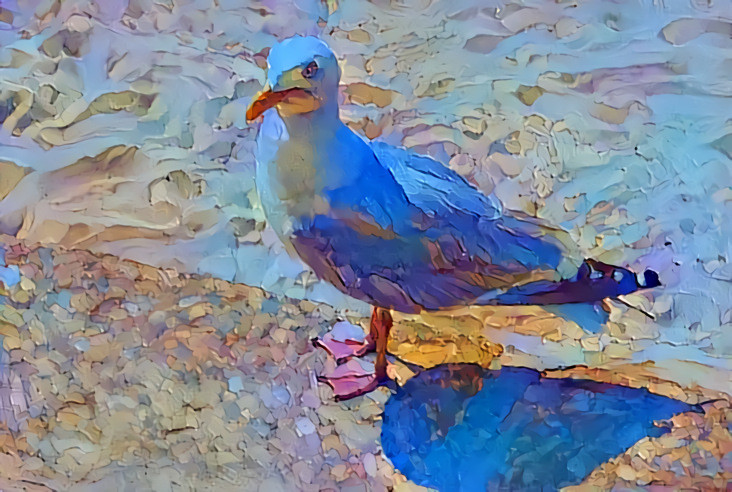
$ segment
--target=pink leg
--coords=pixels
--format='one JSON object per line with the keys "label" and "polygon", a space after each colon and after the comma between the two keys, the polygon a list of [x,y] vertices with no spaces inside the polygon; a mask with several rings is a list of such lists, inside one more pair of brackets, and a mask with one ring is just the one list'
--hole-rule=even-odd
{"label": "pink leg", "polygon": [[366,370],[355,362],[338,366],[330,375],[318,377],[320,381],[325,382],[333,388],[336,400],[346,400],[372,391],[388,379],[386,372],[387,365],[386,356],[386,350],[389,332],[392,325],[392,319],[389,311],[379,308],[374,308],[371,319],[369,336],[373,341],[374,348],[377,353],[373,372]]}
{"label": "pink leg", "polygon": [[375,343],[370,335],[363,341],[359,341],[354,339],[336,340],[332,334],[328,333],[321,339],[313,339],[314,346],[323,349],[327,352],[340,363],[354,357],[358,357],[369,353],[375,350]]}

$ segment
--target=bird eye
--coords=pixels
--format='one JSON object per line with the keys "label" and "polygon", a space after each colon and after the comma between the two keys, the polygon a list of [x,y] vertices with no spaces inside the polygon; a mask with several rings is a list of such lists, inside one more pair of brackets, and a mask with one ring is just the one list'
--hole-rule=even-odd
{"label": "bird eye", "polygon": [[315,61],[312,61],[308,66],[303,69],[301,73],[304,78],[312,78],[316,73],[318,69],[318,66]]}

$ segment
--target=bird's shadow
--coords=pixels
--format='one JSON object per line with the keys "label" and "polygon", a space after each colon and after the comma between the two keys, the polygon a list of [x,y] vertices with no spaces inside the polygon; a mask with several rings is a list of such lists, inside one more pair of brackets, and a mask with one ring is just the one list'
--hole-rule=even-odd
{"label": "bird's shadow", "polygon": [[546,311],[562,318],[568,321],[572,321],[586,331],[592,333],[598,333],[602,331],[602,327],[606,324],[609,319],[609,313],[603,309],[600,302],[594,303],[580,303],[572,304],[550,305],[542,306]]}
{"label": "bird's shadow", "polygon": [[385,406],[381,438],[384,452],[398,470],[417,484],[443,490],[553,490],[579,483],[599,465],[623,452],[644,437],[656,437],[668,431],[656,422],[687,411],[699,411],[700,407],[651,393],[647,390],[579,379],[546,377],[531,368],[505,367],[499,370],[487,370],[471,364],[442,365],[422,372],[396,390]]}

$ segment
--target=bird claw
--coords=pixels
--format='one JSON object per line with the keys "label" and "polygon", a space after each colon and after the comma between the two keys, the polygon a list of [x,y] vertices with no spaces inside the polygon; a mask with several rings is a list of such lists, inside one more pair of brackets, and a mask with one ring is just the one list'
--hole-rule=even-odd
{"label": "bird claw", "polygon": [[346,361],[354,357],[359,357],[375,350],[375,342],[369,338],[360,341],[354,339],[336,340],[330,333],[326,333],[322,339],[315,338],[311,341],[315,347],[324,349],[329,354],[339,363]]}
{"label": "bird claw", "polygon": [[[371,392],[382,384],[389,381],[388,372],[388,364],[386,358],[386,343],[392,323],[390,312],[375,307],[371,318],[369,335],[362,339],[363,333],[359,327],[346,321],[336,323],[331,333],[327,333],[320,339],[312,339],[313,345],[324,349],[340,364],[328,374],[318,377],[319,381],[328,384],[333,389],[336,400],[347,400]],[[378,350],[374,366],[368,363],[355,358]]]}
{"label": "bird claw", "polygon": [[366,369],[358,363],[348,363],[336,367],[329,375],[318,376],[319,381],[327,384],[333,389],[335,400],[340,401],[351,399],[373,391],[388,379],[385,375],[380,376],[373,370]]}

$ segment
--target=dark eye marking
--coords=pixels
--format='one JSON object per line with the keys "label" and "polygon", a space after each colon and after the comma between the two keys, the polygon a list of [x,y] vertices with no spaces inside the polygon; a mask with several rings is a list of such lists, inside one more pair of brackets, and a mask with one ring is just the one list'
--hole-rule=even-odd
{"label": "dark eye marking", "polygon": [[315,61],[313,61],[304,68],[301,73],[304,78],[308,79],[313,77],[317,73],[318,67],[318,66]]}

